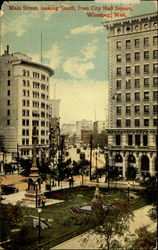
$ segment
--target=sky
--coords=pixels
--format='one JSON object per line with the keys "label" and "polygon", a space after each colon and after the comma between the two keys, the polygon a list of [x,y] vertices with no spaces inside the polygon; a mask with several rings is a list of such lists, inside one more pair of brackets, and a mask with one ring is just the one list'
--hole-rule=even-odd
{"label": "sky", "polygon": [[[60,115],[61,123],[75,123],[76,121],[84,119],[89,120],[106,120],[108,109],[108,43],[107,32],[102,23],[107,21],[119,19],[114,16],[117,8],[126,8],[126,10],[117,10],[117,12],[126,15],[120,18],[135,16],[155,12],[156,10],[156,1],[144,1],[133,4],[114,4],[100,3],[104,0],[98,0],[94,1],[70,1],[30,1],[22,2],[10,1],[4,3],[0,14],[1,28],[1,54],[6,50],[6,46],[10,45],[10,53],[20,52],[32,57],[32,61],[40,62],[41,54],[41,32],[42,34],[42,63],[43,63],[54,69],[55,74],[50,78],[50,98],[54,98],[54,89],[56,89],[56,98],[61,99],[60,106]],[[12,11],[9,6],[18,7]],[[33,10],[27,9],[30,7],[37,7]],[[114,10],[106,10],[112,6]],[[93,17],[88,16],[88,13],[92,13]],[[51,6],[51,10],[45,9]],[[104,14],[104,16],[98,16],[98,14]]]}

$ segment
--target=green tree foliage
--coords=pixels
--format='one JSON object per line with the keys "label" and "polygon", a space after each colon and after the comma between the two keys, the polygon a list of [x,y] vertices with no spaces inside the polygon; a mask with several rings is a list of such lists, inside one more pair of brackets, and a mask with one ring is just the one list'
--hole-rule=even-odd
{"label": "green tree foliage", "polygon": [[145,199],[148,204],[154,204],[156,207],[157,201],[157,185],[156,178],[154,177],[148,177],[146,181],[145,180],[145,184],[146,188],[142,190],[141,194]]}
{"label": "green tree foliage", "polygon": [[87,230],[91,228],[90,233],[90,234],[95,235],[97,235],[98,243],[102,249],[111,250],[117,249],[122,246],[121,245],[116,239],[116,237],[123,237],[124,233],[129,230],[130,221],[133,219],[133,214],[129,206],[129,204],[122,202],[113,202],[110,206],[112,207],[111,211],[106,212],[105,210],[101,209],[100,209],[96,212],[95,212],[94,216],[87,216],[86,222],[85,224],[81,217],[80,217],[82,221],[82,226],[87,226]]}
{"label": "green tree foliage", "polygon": [[128,246],[128,250],[153,250],[155,248],[156,244],[156,234],[152,232],[150,232],[148,231],[146,226],[142,227],[141,227],[137,230],[136,231],[136,238],[131,242],[129,248]]}

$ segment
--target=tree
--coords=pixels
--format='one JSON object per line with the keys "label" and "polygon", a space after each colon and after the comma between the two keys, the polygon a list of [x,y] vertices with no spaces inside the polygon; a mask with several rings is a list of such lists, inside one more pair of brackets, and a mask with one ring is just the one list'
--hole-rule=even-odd
{"label": "tree", "polygon": [[82,177],[82,187],[83,185],[83,177],[84,175],[88,175],[88,171],[87,166],[89,166],[89,161],[85,159],[80,160],[77,164],[79,176],[80,174]]}
{"label": "tree", "polygon": [[99,210],[99,213],[95,213],[95,216],[89,217],[89,221],[86,220],[86,225],[85,225],[83,220],[83,224],[84,228],[87,224],[87,227],[91,228],[90,234],[95,235],[97,235],[97,240],[100,246],[100,248],[108,250],[112,250],[117,249],[121,246],[121,242],[117,241],[116,237],[123,237],[125,232],[130,230],[129,229],[129,223],[133,218],[133,214],[129,206],[129,204],[122,202],[114,202],[110,204],[111,209],[106,211],[107,210],[101,209],[103,210]]}
{"label": "tree", "polygon": [[144,227],[140,227],[137,231],[136,229],[136,235],[135,239],[130,242],[130,247],[129,245],[128,250],[134,250],[132,249],[139,250],[153,250],[155,248],[156,244],[156,233],[150,232],[148,231],[147,226],[142,226]]}
{"label": "tree", "polygon": [[134,181],[136,177],[137,172],[137,168],[133,167],[135,166],[130,165],[129,167],[128,165],[127,172],[127,180],[133,180]]}

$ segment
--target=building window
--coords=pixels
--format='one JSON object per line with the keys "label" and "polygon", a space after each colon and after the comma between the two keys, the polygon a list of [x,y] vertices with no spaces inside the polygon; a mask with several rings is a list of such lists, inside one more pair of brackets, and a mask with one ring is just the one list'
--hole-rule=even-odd
{"label": "building window", "polygon": [[131,114],[131,106],[126,106],[126,114],[129,115]]}
{"label": "building window", "polygon": [[121,145],[121,136],[120,135],[116,135],[115,137],[116,145]]}
{"label": "building window", "polygon": [[140,146],[140,135],[135,135],[135,145]]}
{"label": "building window", "polygon": [[157,45],[158,43],[158,36],[154,36],[153,39],[153,45]]}
{"label": "building window", "polygon": [[149,78],[144,78],[144,87],[149,87]]}
{"label": "building window", "polygon": [[135,79],[135,88],[140,88],[140,79]]}
{"label": "building window", "polygon": [[131,61],[131,53],[126,53],[126,59],[127,63],[129,61]]}
{"label": "building window", "polygon": [[121,75],[121,67],[117,67],[117,75]]}
{"label": "building window", "polygon": [[116,88],[119,89],[121,88],[121,80],[117,80],[116,83]]}
{"label": "building window", "polygon": [[117,127],[121,127],[121,120],[116,120],[116,125]]}
{"label": "building window", "polygon": [[27,77],[29,77],[29,71],[27,71]]}
{"label": "building window", "polygon": [[149,44],[149,37],[145,37],[144,40],[144,46],[148,46]]}
{"label": "building window", "polygon": [[128,66],[126,68],[126,73],[127,75],[131,74],[131,68],[132,67]]}
{"label": "building window", "polygon": [[149,64],[145,64],[147,65],[144,65],[144,74],[148,74],[149,72]]}
{"label": "building window", "polygon": [[140,45],[140,39],[135,39],[134,42],[135,47],[138,48]]}
{"label": "building window", "polygon": [[140,92],[136,92],[135,95],[135,101],[140,101]]}
{"label": "building window", "polygon": [[139,61],[140,59],[140,52],[135,52],[135,61]]}
{"label": "building window", "polygon": [[158,73],[158,63],[154,63],[156,64],[153,64],[153,71],[154,73]]}
{"label": "building window", "polygon": [[143,146],[148,146],[148,136],[147,135],[143,135]]}
{"label": "building window", "polygon": [[131,101],[131,93],[126,93],[126,101]]}
{"label": "building window", "polygon": [[7,120],[7,124],[9,127],[10,123],[10,120]]}
{"label": "building window", "polygon": [[121,113],[121,106],[117,106],[116,109],[117,116],[118,115],[122,114]]}
{"label": "building window", "polygon": [[126,48],[131,48],[131,41],[130,40],[126,40]]}
{"label": "building window", "polygon": [[39,73],[33,72],[33,76],[34,78],[38,78],[39,80]]}
{"label": "building window", "polygon": [[144,59],[147,60],[149,59],[149,51],[144,51]]}
{"label": "building window", "polygon": [[131,79],[127,79],[129,80],[126,80],[126,89],[130,89],[131,87]]}
{"label": "building window", "polygon": [[140,65],[136,65],[134,68],[135,70],[135,74],[140,74]]}
{"label": "building window", "polygon": [[8,80],[8,86],[10,86],[10,80]]}
{"label": "building window", "polygon": [[7,115],[10,116],[10,110],[7,110]]}
{"label": "building window", "polygon": [[149,105],[144,105],[144,115],[148,115],[149,113]]}
{"label": "building window", "polygon": [[158,91],[154,91],[153,94],[153,100],[156,101],[158,100]]}
{"label": "building window", "polygon": [[153,105],[153,114],[158,114],[158,105]]}
{"label": "building window", "polygon": [[144,92],[144,101],[149,101],[149,92]]}
{"label": "building window", "polygon": [[131,125],[131,120],[130,119],[126,119],[126,127],[130,127]]}
{"label": "building window", "polygon": [[26,76],[26,70],[23,70],[23,76]]}
{"label": "building window", "polygon": [[10,96],[10,90],[8,90],[7,95]]}
{"label": "building window", "polygon": [[121,62],[121,54],[118,54],[116,58],[117,62]]}
{"label": "building window", "polygon": [[158,50],[154,50],[153,53],[153,59],[158,59]]}
{"label": "building window", "polygon": [[117,49],[121,49],[121,41],[117,41],[116,43],[116,47]]}
{"label": "building window", "polygon": [[153,126],[158,126],[158,119],[153,119]]}
{"label": "building window", "polygon": [[119,92],[117,95],[117,102],[121,102],[121,94]]}
{"label": "building window", "polygon": [[128,145],[132,145],[133,143],[133,136],[132,135],[128,135]]}
{"label": "building window", "polygon": [[136,127],[140,126],[140,119],[135,119],[135,125]]}
{"label": "building window", "polygon": [[158,87],[158,77],[153,77],[153,85],[154,87]]}
{"label": "building window", "polygon": [[11,71],[9,69],[8,72],[8,78],[11,74]]}
{"label": "building window", "polygon": [[144,126],[149,126],[149,119],[144,119]]}
{"label": "building window", "polygon": [[135,106],[135,114],[140,114],[140,106]]}
{"label": "building window", "polygon": [[7,100],[7,105],[10,106],[10,100]]}
{"label": "building window", "polygon": [[46,76],[42,74],[41,75],[41,79],[44,80],[46,79]]}

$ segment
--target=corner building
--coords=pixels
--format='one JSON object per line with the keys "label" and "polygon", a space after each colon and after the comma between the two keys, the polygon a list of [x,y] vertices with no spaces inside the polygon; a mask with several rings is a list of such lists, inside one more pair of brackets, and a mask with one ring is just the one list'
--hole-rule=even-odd
{"label": "corner building", "polygon": [[156,175],[158,162],[157,153],[158,138],[157,134],[158,118],[157,120],[158,110],[158,25],[158,17],[157,13],[154,13],[145,15],[103,23],[108,31],[109,49],[109,116],[108,143],[109,165],[118,167],[120,173],[126,178],[127,167],[131,165],[137,168],[138,175],[141,176]]}
{"label": "corner building", "polygon": [[49,95],[49,79],[54,73],[52,69],[42,64],[36,63],[31,60],[31,58],[26,55],[19,53],[9,54],[9,46],[7,46],[7,50],[0,58],[0,132],[0,142],[1,150],[8,152],[14,153],[18,152],[21,156],[32,157],[32,131],[33,125],[37,124],[38,134],[38,148],[45,150],[48,148],[49,131],[49,105],[48,101]]}

